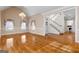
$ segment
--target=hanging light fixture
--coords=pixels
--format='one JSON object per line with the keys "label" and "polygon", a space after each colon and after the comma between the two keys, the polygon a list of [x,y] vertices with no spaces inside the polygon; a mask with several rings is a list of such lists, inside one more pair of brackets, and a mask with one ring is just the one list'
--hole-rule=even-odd
{"label": "hanging light fixture", "polygon": [[19,12],[19,16],[23,19],[22,20],[27,16],[22,12],[20,14]]}

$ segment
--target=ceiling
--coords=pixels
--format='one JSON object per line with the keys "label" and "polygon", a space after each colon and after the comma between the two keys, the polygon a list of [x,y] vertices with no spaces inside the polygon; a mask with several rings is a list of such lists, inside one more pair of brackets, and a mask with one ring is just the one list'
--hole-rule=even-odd
{"label": "ceiling", "polygon": [[27,15],[33,15],[44,12],[48,11],[62,7],[60,6],[24,6],[22,7],[17,7],[23,10],[25,12],[29,14]]}
{"label": "ceiling", "polygon": [[3,10],[9,8],[9,6],[0,6],[0,10]]}
{"label": "ceiling", "polygon": [[[48,11],[62,7],[63,6],[15,6],[18,8],[22,10],[30,16],[33,15],[44,12]],[[11,6],[0,6],[0,10],[3,10],[9,8]]]}
{"label": "ceiling", "polygon": [[69,10],[65,12],[64,11],[65,17],[66,20],[70,20],[75,19],[75,9],[70,9],[72,10]]}
{"label": "ceiling", "polygon": [[[24,12],[30,16],[40,13],[47,12],[45,11],[50,11],[55,9],[63,7],[64,6],[15,6],[20,9]],[[71,19],[75,17],[75,13],[74,9],[70,10],[69,10],[65,12],[64,12],[66,20],[67,19]],[[0,10],[3,10],[11,7],[12,6],[0,6]]]}

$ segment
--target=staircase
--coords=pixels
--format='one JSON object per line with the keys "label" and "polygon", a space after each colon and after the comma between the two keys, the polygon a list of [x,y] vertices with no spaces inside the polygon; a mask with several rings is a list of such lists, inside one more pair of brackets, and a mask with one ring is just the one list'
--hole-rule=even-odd
{"label": "staircase", "polygon": [[55,34],[63,34],[64,32],[64,16],[61,12],[61,15],[60,13],[56,14],[58,13],[55,14],[51,17],[47,19],[48,25],[48,33]]}

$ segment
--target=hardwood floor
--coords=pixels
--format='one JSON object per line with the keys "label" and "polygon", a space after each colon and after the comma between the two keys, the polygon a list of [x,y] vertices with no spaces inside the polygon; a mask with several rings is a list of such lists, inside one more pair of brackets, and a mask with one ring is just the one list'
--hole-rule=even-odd
{"label": "hardwood floor", "polygon": [[[23,34],[18,34],[6,35],[2,35],[0,41],[0,50],[4,50],[9,52],[12,53],[10,52],[17,53],[54,53],[52,52],[59,53],[59,52],[63,53],[67,52],[68,53],[75,52],[79,52],[79,44],[74,42],[75,39],[74,34],[75,33],[65,33],[62,35],[55,35],[49,34],[45,36],[42,36],[29,33],[21,33]],[[9,49],[6,45],[6,42],[8,38],[13,38],[13,46],[10,48]],[[22,43],[21,38],[22,35],[25,35],[26,37],[26,43]]]}

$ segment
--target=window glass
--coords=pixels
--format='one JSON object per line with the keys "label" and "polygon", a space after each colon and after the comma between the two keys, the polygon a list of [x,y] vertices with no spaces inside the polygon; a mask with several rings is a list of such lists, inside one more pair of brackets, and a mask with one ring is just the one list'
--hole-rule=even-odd
{"label": "window glass", "polygon": [[26,22],[22,22],[21,25],[21,30],[26,30]]}
{"label": "window glass", "polygon": [[32,21],[31,26],[32,24],[32,30],[35,30],[36,29],[35,22],[36,21]]}
{"label": "window glass", "polygon": [[68,22],[67,20],[67,25],[72,25],[73,24],[73,20],[69,20]]}
{"label": "window glass", "polygon": [[9,31],[14,29],[14,26],[13,21],[6,21],[5,26],[6,31]]}

